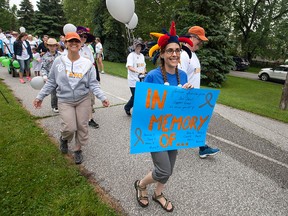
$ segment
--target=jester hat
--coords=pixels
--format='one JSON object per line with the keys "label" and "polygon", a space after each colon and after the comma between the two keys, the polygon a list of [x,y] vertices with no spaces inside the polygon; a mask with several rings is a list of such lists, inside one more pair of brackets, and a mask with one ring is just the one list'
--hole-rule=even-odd
{"label": "jester hat", "polygon": [[163,35],[163,33],[159,33],[151,32],[150,35],[158,38],[157,44],[152,47],[151,48],[149,51],[149,56],[152,57],[154,52],[161,49],[163,47],[170,43],[176,43],[180,44],[180,42],[183,42],[189,44],[192,48],[193,44],[192,42],[189,38],[185,37],[178,37],[176,34],[176,26],[174,21],[172,21],[170,28],[170,33],[169,33],[166,31],[165,30]]}

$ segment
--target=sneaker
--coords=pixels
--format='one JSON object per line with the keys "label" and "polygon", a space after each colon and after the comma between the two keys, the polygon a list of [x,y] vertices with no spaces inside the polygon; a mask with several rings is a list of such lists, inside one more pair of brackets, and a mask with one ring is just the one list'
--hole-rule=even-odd
{"label": "sneaker", "polygon": [[205,148],[200,147],[202,148],[199,148],[199,157],[202,158],[202,159],[207,157],[208,156],[212,156],[216,154],[221,150],[217,148],[212,148],[208,146],[203,147]]}
{"label": "sneaker", "polygon": [[59,112],[58,108],[52,108],[52,111],[55,113],[59,113]]}
{"label": "sneaker", "polygon": [[31,77],[26,77],[27,81],[31,81]]}
{"label": "sneaker", "polygon": [[106,72],[102,71],[101,70],[101,74],[104,74]]}
{"label": "sneaker", "polygon": [[67,154],[68,152],[68,141],[67,140],[63,140],[61,135],[60,140],[60,150],[63,154]]}
{"label": "sneaker", "polygon": [[19,79],[20,83],[24,84],[25,83],[24,79]]}
{"label": "sneaker", "polygon": [[89,126],[96,129],[97,128],[99,128],[99,124],[98,124],[93,120],[95,119],[91,119],[88,123]]}
{"label": "sneaker", "polygon": [[74,151],[74,158],[75,164],[80,164],[84,161],[83,160],[82,150],[77,150],[79,151]]}

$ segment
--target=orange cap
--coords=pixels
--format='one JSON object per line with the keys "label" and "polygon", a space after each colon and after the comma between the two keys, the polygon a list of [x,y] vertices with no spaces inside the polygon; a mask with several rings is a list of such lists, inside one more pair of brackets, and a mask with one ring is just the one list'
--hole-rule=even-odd
{"label": "orange cap", "polygon": [[202,41],[208,41],[208,39],[205,35],[205,31],[202,27],[198,26],[194,26],[192,27],[187,31],[191,34],[197,35]]}
{"label": "orange cap", "polygon": [[76,39],[80,41],[81,41],[80,36],[75,32],[68,32],[65,36],[65,40],[68,41],[72,39]]}

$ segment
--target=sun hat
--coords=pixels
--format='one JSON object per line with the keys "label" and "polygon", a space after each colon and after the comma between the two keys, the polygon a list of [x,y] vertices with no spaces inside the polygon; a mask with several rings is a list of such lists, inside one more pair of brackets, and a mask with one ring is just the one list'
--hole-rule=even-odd
{"label": "sun hat", "polygon": [[80,36],[75,32],[68,32],[65,36],[65,41],[70,41],[68,40],[76,39],[80,41],[81,41]]}
{"label": "sun hat", "polygon": [[141,50],[145,48],[145,46],[141,40],[137,39],[133,42],[133,46],[135,50],[137,46],[140,45],[141,45]]}
{"label": "sun hat", "polygon": [[93,42],[95,39],[95,35],[94,37],[91,33],[90,35],[90,29],[82,26],[77,26],[77,31],[76,29],[77,34],[81,35],[84,34],[88,37],[87,38],[86,42]]}
{"label": "sun hat", "polygon": [[149,56],[152,57],[154,52],[161,49],[163,47],[170,43],[176,43],[180,44],[180,42],[188,43],[192,48],[193,44],[193,43],[189,38],[185,37],[178,37],[176,34],[176,26],[174,21],[173,20],[170,27],[170,31],[169,33],[165,30],[164,29],[164,34],[152,32],[152,33],[149,34],[156,37],[158,37],[158,39],[157,44],[152,47],[151,48],[149,51]]}
{"label": "sun hat", "polygon": [[56,45],[59,43],[55,40],[57,39],[51,38],[49,38],[46,43],[48,45]]}
{"label": "sun hat", "polygon": [[188,31],[188,33],[196,35],[203,41],[208,41],[208,39],[205,35],[205,31],[202,27],[198,26],[195,26],[191,27]]}

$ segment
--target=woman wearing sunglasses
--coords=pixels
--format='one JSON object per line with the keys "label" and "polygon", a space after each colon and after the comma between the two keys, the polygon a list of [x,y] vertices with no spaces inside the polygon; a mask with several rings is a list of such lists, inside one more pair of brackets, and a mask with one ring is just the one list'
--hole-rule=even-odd
{"label": "woman wearing sunglasses", "polygon": [[109,106],[109,102],[101,89],[96,77],[95,68],[90,60],[80,56],[79,51],[81,48],[81,40],[79,35],[74,32],[70,32],[65,35],[66,46],[68,51],[67,55],[62,55],[56,58],[51,68],[49,78],[37,96],[33,103],[35,108],[41,108],[42,100],[56,88],[58,100],[58,107],[61,120],[61,124],[60,149],[63,154],[68,154],[68,143],[70,143],[75,135],[74,159],[76,164],[81,164],[83,160],[81,147],[87,144],[88,140],[88,129],[89,111],[91,108],[91,98],[89,94],[90,90],[99,99],[102,101],[103,106],[107,107]]}

